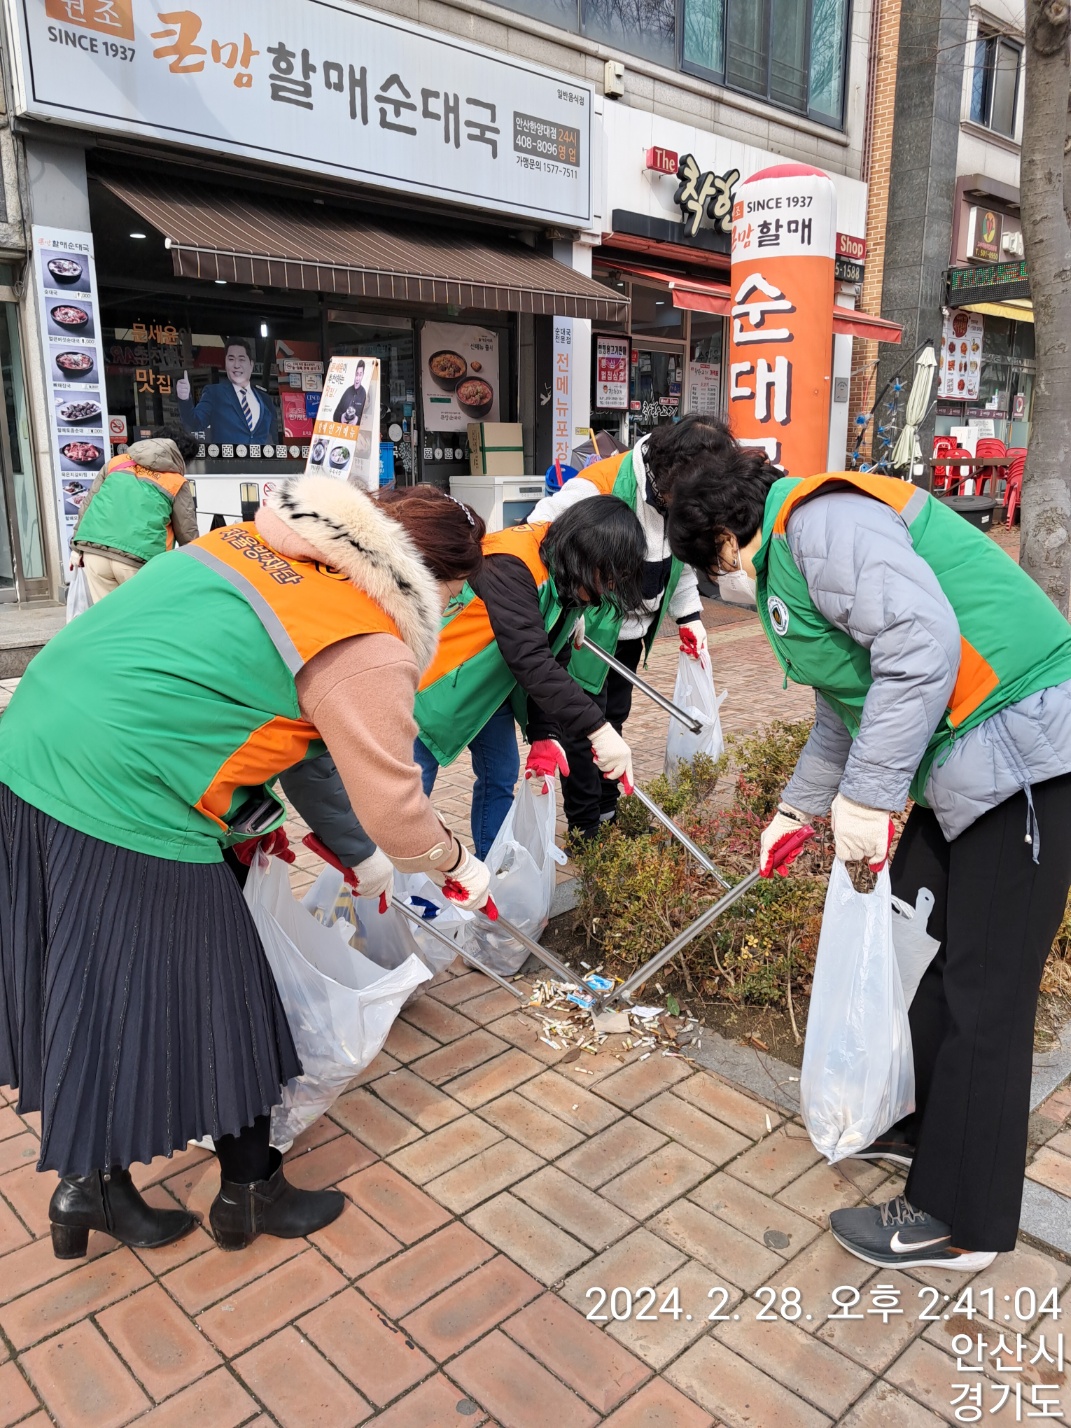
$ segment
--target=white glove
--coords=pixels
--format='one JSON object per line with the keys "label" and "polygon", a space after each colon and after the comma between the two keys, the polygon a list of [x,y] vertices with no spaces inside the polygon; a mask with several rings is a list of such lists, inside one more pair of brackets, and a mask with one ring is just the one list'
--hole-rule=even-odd
{"label": "white glove", "polygon": [[620,782],[625,794],[632,794],[634,782],[631,748],[609,723],[605,723],[589,735],[594,758],[603,777]]}
{"label": "white glove", "polygon": [[894,827],[888,811],[878,810],[859,805],[838,792],[832,803],[830,816],[835,842],[835,856],[845,862],[865,859],[876,873],[886,864],[894,831]]}
{"label": "white glove", "polygon": [[388,903],[393,895],[394,875],[394,866],[382,851],[376,848],[370,856],[354,866],[352,870],[358,880],[357,891],[358,896],[365,897],[384,895]]}
{"label": "white glove", "polygon": [[769,878],[776,869],[784,876],[787,869],[799,854],[803,844],[814,834],[809,815],[783,802],[771,821],[762,832],[760,843],[760,859],[759,870],[762,877]]}
{"label": "white glove", "polygon": [[467,850],[463,848],[461,859],[455,868],[449,871],[433,870],[429,875],[434,883],[443,889],[444,895],[464,910],[479,910],[489,903],[488,895],[491,878],[491,873],[484,863],[474,858]]}
{"label": "white glove", "polygon": [[678,628],[681,639],[680,651],[695,660],[700,660],[708,648],[707,634],[701,619],[697,618],[680,624]]}
{"label": "white glove", "polygon": [[191,393],[191,385],[188,376],[188,372],[184,370],[182,378],[178,379],[175,384],[175,394],[177,399],[181,401],[189,400]]}
{"label": "white glove", "polygon": [[579,650],[581,647],[586,636],[586,631],[585,616],[582,614],[578,616],[570,637],[571,643],[573,648]]}

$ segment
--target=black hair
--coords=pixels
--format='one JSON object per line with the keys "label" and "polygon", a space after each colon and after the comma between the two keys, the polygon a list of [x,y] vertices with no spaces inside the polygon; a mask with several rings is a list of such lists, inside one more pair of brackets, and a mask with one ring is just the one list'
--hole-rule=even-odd
{"label": "black hair", "polygon": [[748,545],[762,526],[766,498],[772,485],[782,473],[769,463],[764,452],[739,448],[735,446],[721,458],[701,458],[678,477],[667,519],[667,536],[674,556],[702,571],[713,571],[717,564],[719,543],[727,536],[733,536],[740,546]]}
{"label": "black hair", "polygon": [[224,342],[224,355],[232,346],[238,346],[243,349],[251,362],[255,361],[252,339],[242,336],[227,336]]}
{"label": "black hair", "polygon": [[562,606],[580,607],[585,603],[581,591],[594,603],[605,602],[623,616],[642,608],[642,572],[646,554],[646,538],[637,516],[624,501],[611,495],[585,499],[567,509],[554,521],[542,542],[541,555],[553,578]]}
{"label": "black hair", "polygon": [[197,456],[200,446],[200,442],[179,425],[174,423],[170,423],[159,426],[152,431],[152,438],[157,439],[166,439],[172,441],[179,451],[185,464]]}
{"label": "black hair", "polygon": [[666,501],[673,496],[675,483],[680,473],[694,464],[702,455],[723,456],[735,448],[735,441],[726,422],[716,417],[692,414],[678,422],[659,425],[652,430],[644,450],[644,464],[657,493]]}

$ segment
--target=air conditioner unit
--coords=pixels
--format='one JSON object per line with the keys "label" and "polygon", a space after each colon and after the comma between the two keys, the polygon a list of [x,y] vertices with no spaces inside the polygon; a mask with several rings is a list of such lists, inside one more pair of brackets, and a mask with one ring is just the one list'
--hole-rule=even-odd
{"label": "air conditioner unit", "polygon": [[1002,251],[1006,254],[1020,259],[1024,257],[1025,249],[1022,231],[1005,232],[1002,237]]}

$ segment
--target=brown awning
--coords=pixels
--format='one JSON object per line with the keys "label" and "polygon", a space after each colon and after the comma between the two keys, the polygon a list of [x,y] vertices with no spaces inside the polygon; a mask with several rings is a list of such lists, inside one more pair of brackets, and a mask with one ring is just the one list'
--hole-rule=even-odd
{"label": "brown awning", "polygon": [[624,322],[629,302],[622,295],[519,243],[486,241],[415,224],[364,221],[341,209],[307,203],[261,200],[215,188],[157,183],[153,179],[101,176],[101,183],[164,236],[177,276],[387,300],[593,319],[598,322]]}

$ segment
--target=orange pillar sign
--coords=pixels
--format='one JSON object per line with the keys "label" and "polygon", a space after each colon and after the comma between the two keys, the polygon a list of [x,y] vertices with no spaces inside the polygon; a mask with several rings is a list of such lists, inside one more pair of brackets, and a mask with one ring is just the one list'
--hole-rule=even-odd
{"label": "orange pillar sign", "polygon": [[731,275],[732,306],[729,351],[729,421],[735,436],[744,446],[759,447],[790,475],[804,477],[824,471],[827,464],[832,371],[836,205],[835,187],[826,173],[802,164],[783,164],[763,170],[737,186],[733,208]]}

